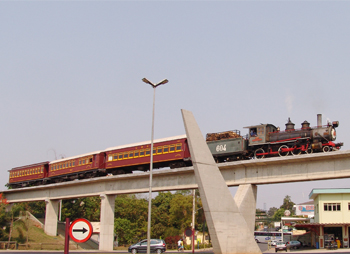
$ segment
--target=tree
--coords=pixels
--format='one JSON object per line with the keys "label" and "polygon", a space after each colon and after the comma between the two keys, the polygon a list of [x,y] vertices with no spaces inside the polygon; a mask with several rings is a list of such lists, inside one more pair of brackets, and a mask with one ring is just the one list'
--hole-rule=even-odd
{"label": "tree", "polygon": [[90,221],[99,221],[100,219],[100,209],[101,201],[100,197],[95,196],[95,197],[80,198],[67,200],[63,200],[62,205],[62,220],[64,220],[69,217],[71,221],[72,221],[79,218],[84,218]]}
{"label": "tree", "polygon": [[280,221],[282,216],[284,215],[284,213],[285,209],[283,208],[281,208],[277,210],[273,216],[273,219],[276,221]]}
{"label": "tree", "polygon": [[267,214],[269,217],[273,217],[275,213],[278,209],[279,208],[273,207],[272,207],[268,210]]}
{"label": "tree", "polygon": [[285,210],[289,210],[292,214],[293,210],[293,206],[295,205],[295,203],[291,201],[291,197],[287,195],[286,196],[283,201],[283,203],[280,208],[283,208]]}

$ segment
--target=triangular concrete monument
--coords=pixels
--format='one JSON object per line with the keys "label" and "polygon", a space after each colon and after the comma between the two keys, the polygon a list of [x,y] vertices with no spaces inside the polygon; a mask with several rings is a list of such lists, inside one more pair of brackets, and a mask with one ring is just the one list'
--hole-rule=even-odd
{"label": "triangular concrete monument", "polygon": [[256,191],[256,186],[249,185],[240,186],[237,192],[240,196],[233,198],[220,171],[215,162],[191,111],[182,110],[182,114],[187,136],[196,178],[212,242],[213,246],[213,250],[215,254],[226,254],[261,253],[261,251],[254,239],[253,231],[255,217]]}

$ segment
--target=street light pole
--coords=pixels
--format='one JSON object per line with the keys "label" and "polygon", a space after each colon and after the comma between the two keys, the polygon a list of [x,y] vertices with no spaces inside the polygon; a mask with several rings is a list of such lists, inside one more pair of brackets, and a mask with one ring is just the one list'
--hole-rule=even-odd
{"label": "street light pole", "polygon": [[155,105],[155,93],[156,89],[159,85],[163,85],[169,82],[165,79],[161,81],[156,84],[154,84],[145,78],[143,78],[142,81],[152,86],[154,90],[153,99],[152,123],[151,140],[150,161],[150,165],[149,190],[148,212],[147,238],[147,254],[150,254],[150,249],[151,229],[151,211],[152,191],[152,180],[153,160],[153,150],[154,130],[154,125]]}

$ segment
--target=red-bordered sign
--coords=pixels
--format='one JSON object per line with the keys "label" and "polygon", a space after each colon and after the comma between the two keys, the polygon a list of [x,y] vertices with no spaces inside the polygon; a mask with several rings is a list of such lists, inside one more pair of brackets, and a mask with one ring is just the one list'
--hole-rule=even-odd
{"label": "red-bordered sign", "polygon": [[81,243],[86,241],[89,240],[93,232],[93,229],[91,224],[88,220],[81,218],[79,219],[77,219],[71,223],[69,230],[69,234],[73,241]]}

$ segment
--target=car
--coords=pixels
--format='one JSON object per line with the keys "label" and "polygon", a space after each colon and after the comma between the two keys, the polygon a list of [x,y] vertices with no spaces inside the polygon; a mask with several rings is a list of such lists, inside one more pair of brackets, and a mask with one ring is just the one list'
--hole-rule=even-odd
{"label": "car", "polygon": [[279,239],[274,239],[276,240],[271,240],[271,246],[275,246],[277,242],[281,242],[283,240]]}
{"label": "car", "polygon": [[297,241],[288,241],[287,244],[287,248],[292,249],[299,249],[301,246],[302,248],[302,246],[301,242]]}
{"label": "car", "polygon": [[275,248],[275,252],[279,251],[280,250],[285,250],[287,253],[287,247],[286,243],[282,241],[277,241],[279,242],[276,242]]}
{"label": "car", "polygon": [[[155,253],[160,254],[166,251],[166,244],[164,240],[160,239],[150,239],[150,251]],[[145,239],[133,245],[132,245],[128,248],[128,252],[132,253],[133,254],[145,252],[147,252],[147,239]]]}

